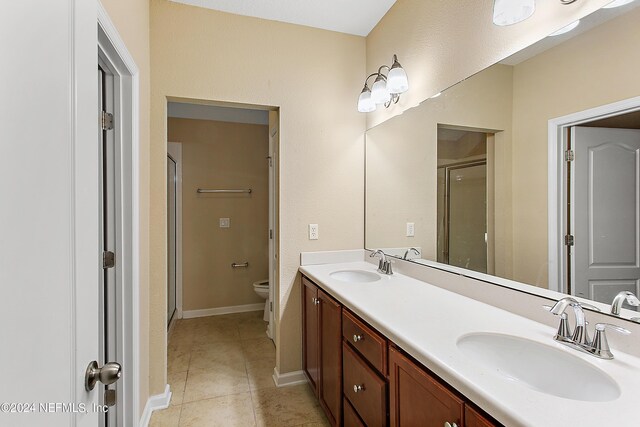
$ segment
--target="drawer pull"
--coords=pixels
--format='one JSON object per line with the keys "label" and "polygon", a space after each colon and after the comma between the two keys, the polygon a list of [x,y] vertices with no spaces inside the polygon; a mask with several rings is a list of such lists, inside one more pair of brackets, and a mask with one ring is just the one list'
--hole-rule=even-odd
{"label": "drawer pull", "polygon": [[444,425],[444,427],[458,427],[456,423],[455,422],[453,423],[445,422]]}
{"label": "drawer pull", "polygon": [[363,336],[358,334],[354,334],[353,337],[353,341],[356,343],[364,339],[364,337]]}
{"label": "drawer pull", "polygon": [[354,385],[353,387],[354,393],[359,393],[357,392],[365,391],[365,387],[363,383],[362,385]]}

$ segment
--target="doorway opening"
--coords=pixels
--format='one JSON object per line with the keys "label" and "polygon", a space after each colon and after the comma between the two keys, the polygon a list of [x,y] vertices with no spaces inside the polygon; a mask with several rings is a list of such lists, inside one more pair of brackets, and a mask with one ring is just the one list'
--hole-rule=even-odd
{"label": "doorway opening", "polygon": [[171,332],[172,320],[204,317],[261,310],[265,335],[275,341],[276,330],[278,251],[278,176],[279,112],[273,108],[179,99],[169,101],[167,107],[167,234],[167,278],[167,326]]}
{"label": "doorway opening", "polygon": [[[637,295],[640,290],[640,169],[638,162],[640,155],[640,98],[605,106],[550,121],[550,148],[549,207],[550,219],[549,223],[550,259],[554,268],[549,271],[558,289],[569,294],[609,304],[618,292],[629,291]],[[637,307],[625,305],[629,309],[637,310]],[[551,155],[563,157],[554,160]],[[552,191],[551,185],[556,185],[556,190]],[[552,230],[558,233],[552,238]]]}
{"label": "doorway opening", "polygon": [[443,263],[484,273],[491,272],[488,232],[490,212],[488,198],[490,179],[487,168],[488,147],[492,140],[492,134],[482,131],[443,125],[438,125],[437,172],[437,261]]}

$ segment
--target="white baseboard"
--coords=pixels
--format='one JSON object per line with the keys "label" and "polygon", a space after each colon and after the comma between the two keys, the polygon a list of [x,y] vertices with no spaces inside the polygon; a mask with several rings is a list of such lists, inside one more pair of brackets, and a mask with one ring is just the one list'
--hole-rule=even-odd
{"label": "white baseboard", "polygon": [[307,380],[303,372],[304,371],[296,371],[283,374],[280,374],[277,368],[274,368],[273,379],[277,387],[283,387],[307,383]]}
{"label": "white baseboard", "polygon": [[182,311],[182,318],[186,319],[193,318],[227,314],[236,313],[255,311],[264,310],[265,304],[263,303],[259,303],[255,304],[251,304],[234,306],[214,308],[208,309],[194,310]]}
{"label": "white baseboard", "polygon": [[152,396],[149,397],[146,404],[142,415],[140,421],[140,427],[148,427],[151,417],[153,411],[158,410],[165,409],[169,406],[172,394],[170,390],[170,387],[167,383],[164,393]]}

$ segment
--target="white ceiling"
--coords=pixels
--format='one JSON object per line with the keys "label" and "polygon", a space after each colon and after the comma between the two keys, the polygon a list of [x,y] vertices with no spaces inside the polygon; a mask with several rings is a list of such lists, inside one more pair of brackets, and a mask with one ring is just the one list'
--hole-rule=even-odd
{"label": "white ceiling", "polygon": [[375,26],[397,0],[170,0],[176,2],[241,15],[267,19],[362,36],[366,36]]}

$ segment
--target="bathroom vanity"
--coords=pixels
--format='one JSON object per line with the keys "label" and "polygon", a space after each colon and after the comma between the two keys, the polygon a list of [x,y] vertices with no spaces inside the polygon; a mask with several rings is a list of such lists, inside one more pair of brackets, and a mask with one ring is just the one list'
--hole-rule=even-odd
{"label": "bathroom vanity", "polygon": [[560,426],[568,425],[595,426],[628,421],[632,417],[635,390],[640,382],[640,359],[614,349],[615,360],[603,360],[578,352],[553,341],[554,328],[399,273],[388,275],[378,273],[375,265],[365,261],[301,265],[302,288],[304,373],[332,425],[357,426]]}
{"label": "bathroom vanity", "polygon": [[452,426],[486,427],[500,425],[457,391],[418,362],[309,279],[303,275],[302,280],[304,332],[303,337],[304,369],[305,375],[332,425],[357,426],[412,426],[425,425],[441,426],[448,422]]}

